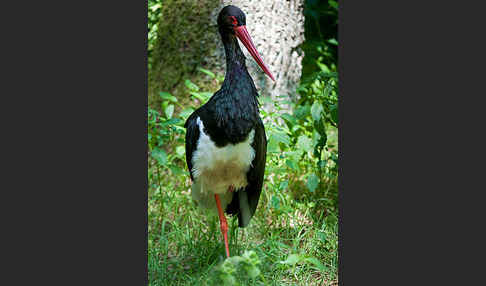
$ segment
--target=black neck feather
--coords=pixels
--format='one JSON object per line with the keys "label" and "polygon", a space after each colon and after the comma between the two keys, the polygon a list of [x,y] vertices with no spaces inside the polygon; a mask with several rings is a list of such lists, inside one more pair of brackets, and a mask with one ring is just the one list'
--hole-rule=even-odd
{"label": "black neck feather", "polygon": [[226,135],[224,137],[232,143],[236,143],[245,140],[259,119],[258,104],[257,98],[258,94],[256,88],[252,79],[248,72],[245,62],[245,57],[239,46],[237,38],[233,35],[227,34],[222,36],[226,57],[226,73],[224,81],[220,90],[214,94],[211,100],[210,108],[218,130]]}
{"label": "black neck feather", "polygon": [[246,65],[246,58],[241,50],[237,38],[233,35],[227,34],[222,37],[225,51],[226,63],[226,73],[224,82],[221,89],[225,90],[229,90],[233,87],[237,87],[239,85],[235,81],[244,81],[245,84],[250,85],[254,87],[254,85],[250,75],[249,74]]}

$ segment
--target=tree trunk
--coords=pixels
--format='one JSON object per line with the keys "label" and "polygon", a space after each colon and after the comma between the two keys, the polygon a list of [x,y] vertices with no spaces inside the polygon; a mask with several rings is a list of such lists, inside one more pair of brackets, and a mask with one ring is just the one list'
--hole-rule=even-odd
{"label": "tree trunk", "polygon": [[217,28],[216,19],[221,8],[230,4],[237,6],[246,13],[246,20],[247,28],[257,49],[276,79],[275,83],[264,74],[244,47],[240,45],[246,56],[248,69],[261,95],[275,97],[279,95],[284,95],[290,98],[295,97],[295,90],[301,77],[303,53],[298,46],[304,41],[304,29],[303,0],[262,0],[258,1],[242,0],[224,1],[206,0],[193,1],[185,0],[167,0],[163,2],[162,15],[158,27],[158,35],[154,52],[152,68],[149,72],[149,104],[156,108],[160,106],[159,91],[168,91],[181,99],[188,96],[188,91],[184,84],[185,79],[189,79],[207,91],[215,91],[220,87],[216,82],[196,69],[201,67],[223,75],[225,70],[225,60],[224,51]]}

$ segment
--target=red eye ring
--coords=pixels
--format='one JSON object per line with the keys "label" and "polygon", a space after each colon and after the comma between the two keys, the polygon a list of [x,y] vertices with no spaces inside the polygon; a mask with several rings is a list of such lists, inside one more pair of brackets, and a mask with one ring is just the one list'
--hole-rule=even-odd
{"label": "red eye ring", "polygon": [[236,26],[237,26],[238,22],[235,16],[231,16],[227,17],[230,18],[232,22],[233,25]]}

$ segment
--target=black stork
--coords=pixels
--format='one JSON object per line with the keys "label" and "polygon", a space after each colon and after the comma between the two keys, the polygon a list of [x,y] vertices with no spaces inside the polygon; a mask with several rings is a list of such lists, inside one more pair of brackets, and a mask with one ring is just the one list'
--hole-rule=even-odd
{"label": "black stork", "polygon": [[238,227],[246,227],[256,210],[262,188],[265,166],[267,141],[263,123],[259,115],[258,93],[245,64],[245,57],[239,46],[237,38],[241,41],[261,68],[271,79],[275,81],[256,49],[246,28],[246,16],[238,7],[230,5],[224,7],[219,13],[217,23],[224,47],[226,59],[226,74],[221,88],[210,98],[208,102],[192,113],[185,123],[186,133],[186,159],[192,182],[191,192],[194,200],[204,208],[217,209],[220,221],[220,225],[224,240],[227,258],[229,256],[228,239],[227,235],[228,227],[224,212],[238,217]]}

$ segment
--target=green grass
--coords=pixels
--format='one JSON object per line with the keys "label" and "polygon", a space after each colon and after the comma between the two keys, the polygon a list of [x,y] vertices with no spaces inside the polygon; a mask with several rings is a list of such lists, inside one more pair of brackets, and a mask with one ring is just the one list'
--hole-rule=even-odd
{"label": "green grass", "polygon": [[[236,218],[227,217],[230,225],[229,240],[231,256],[241,256],[246,251],[254,251],[259,262],[256,267],[261,273],[254,279],[249,279],[245,273],[234,274],[238,285],[337,285],[337,258],[338,236],[337,193],[337,178],[328,178],[312,193],[305,187],[304,172],[277,172],[286,166],[276,153],[269,153],[267,160],[267,167],[264,188],[256,213],[248,227],[238,229]],[[149,285],[214,285],[224,271],[219,267],[225,259],[224,246],[216,212],[208,214],[198,208],[192,200],[190,193],[190,179],[188,173],[175,174],[169,168],[163,169],[153,160],[149,169],[149,195],[148,208],[149,230],[148,261]],[[184,164],[180,159],[176,164]],[[334,141],[336,136],[330,136]]]}

